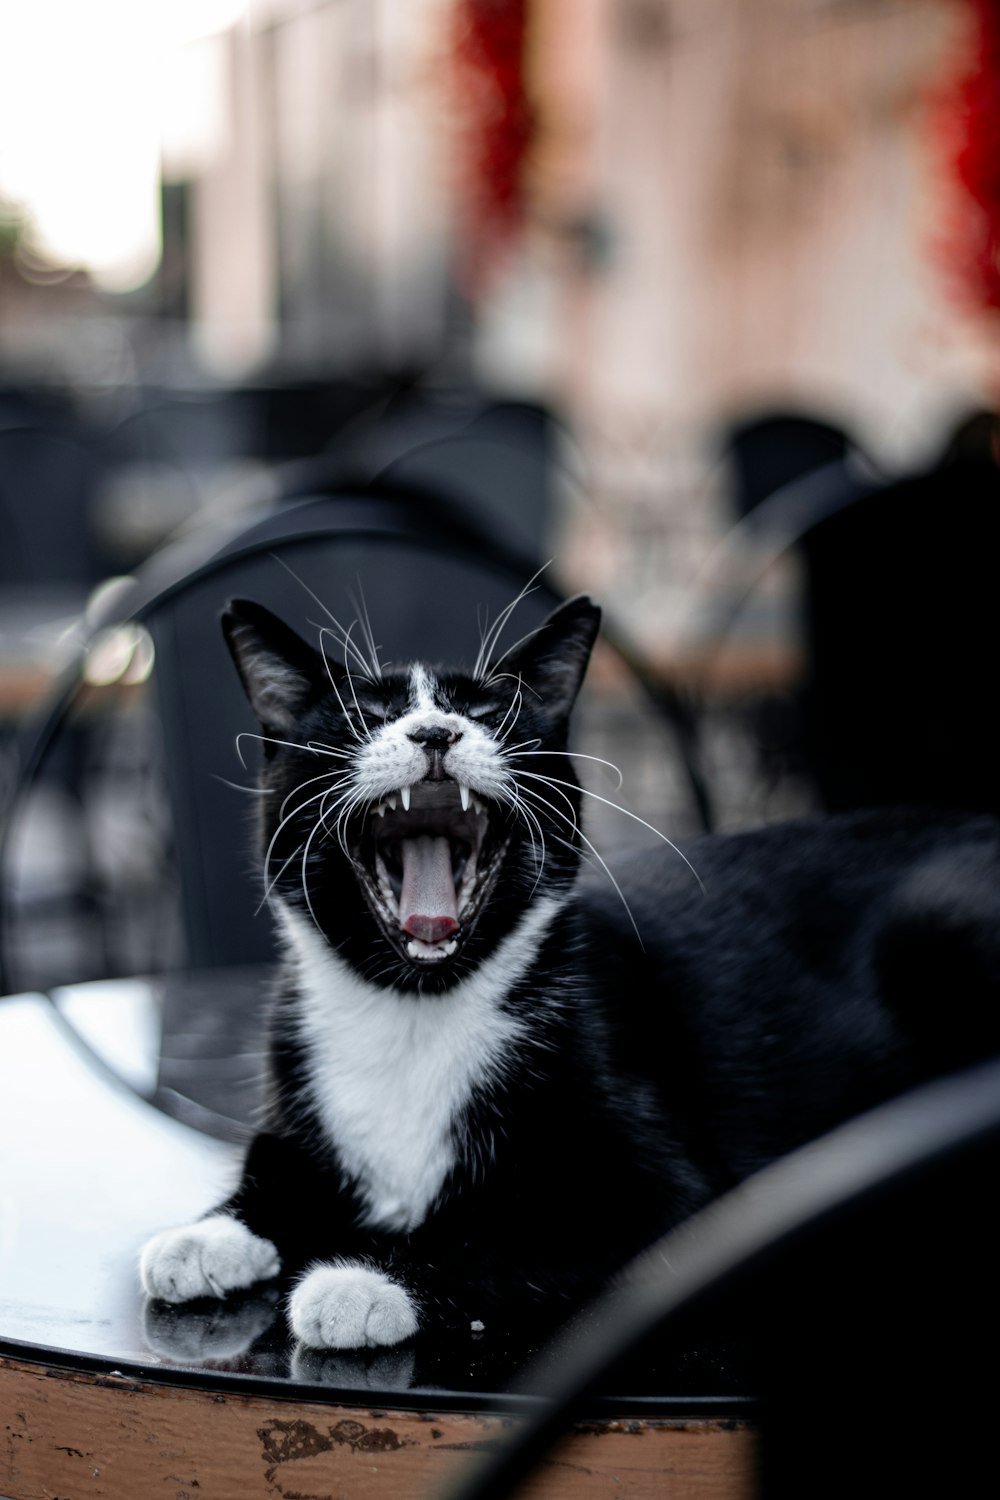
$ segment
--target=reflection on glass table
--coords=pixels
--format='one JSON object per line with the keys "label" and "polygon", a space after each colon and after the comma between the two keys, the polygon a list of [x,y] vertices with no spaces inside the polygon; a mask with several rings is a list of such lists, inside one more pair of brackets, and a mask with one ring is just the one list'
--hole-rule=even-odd
{"label": "reflection on glass table", "polygon": [[[419,1337],[400,1349],[325,1353],[298,1349],[288,1335],[281,1282],[266,1283],[241,1295],[174,1306],[144,1300],[136,1272],[139,1249],[152,1232],[202,1216],[229,1192],[261,1098],[260,1035],[270,976],[266,970],[246,969],[62,987],[51,995],[21,995],[0,1001],[0,1136],[4,1160],[0,1248],[0,1341],[60,1351],[90,1366],[104,1362],[145,1371],[168,1368],[267,1383],[278,1381],[345,1392],[411,1392],[411,1400],[454,1392],[474,1404],[509,1393],[536,1347],[493,1327]],[[608,1392],[609,1402],[686,1411],[743,1408],[746,1403],[737,1352],[714,1341],[664,1360],[648,1359],[621,1372]]]}

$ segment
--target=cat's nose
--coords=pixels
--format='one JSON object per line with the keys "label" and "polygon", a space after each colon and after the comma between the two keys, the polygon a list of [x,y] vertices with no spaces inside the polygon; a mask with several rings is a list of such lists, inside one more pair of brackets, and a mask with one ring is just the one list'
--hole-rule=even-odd
{"label": "cat's nose", "polygon": [[415,726],[406,736],[412,741],[420,745],[429,751],[443,751],[461,739],[461,732],[442,725]]}

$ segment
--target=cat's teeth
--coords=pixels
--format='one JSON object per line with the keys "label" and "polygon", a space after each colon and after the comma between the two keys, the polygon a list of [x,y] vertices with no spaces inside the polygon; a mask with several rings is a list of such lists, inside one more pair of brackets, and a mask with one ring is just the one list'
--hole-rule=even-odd
{"label": "cat's teeth", "polygon": [[409,786],[400,787],[400,797],[404,811],[409,811],[410,807],[410,801],[411,795]]}
{"label": "cat's teeth", "polygon": [[485,814],[486,810],[485,806],[473,795],[471,799],[473,809],[476,814],[483,815]]}
{"label": "cat's teeth", "polygon": [[470,788],[466,784],[459,782],[458,784],[461,802],[463,811],[468,811],[470,800]]}
{"label": "cat's teeth", "polygon": [[456,940],[452,939],[444,943],[432,944],[427,944],[417,940],[411,940],[407,945],[407,953],[411,958],[434,962],[453,955],[458,945]]}
{"label": "cat's teeth", "polygon": [[397,803],[395,796],[388,796],[385,800],[383,806],[387,805],[392,811],[396,811]]}
{"label": "cat's teeth", "polygon": [[386,807],[384,803],[380,803],[374,810],[379,817],[384,818],[386,811]]}

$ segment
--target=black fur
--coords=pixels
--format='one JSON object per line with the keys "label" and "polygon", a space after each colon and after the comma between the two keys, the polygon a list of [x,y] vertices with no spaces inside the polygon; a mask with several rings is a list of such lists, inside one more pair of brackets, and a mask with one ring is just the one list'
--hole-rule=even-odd
{"label": "black fur", "polygon": [[[528,1023],[503,1077],[482,1078],[452,1126],[455,1162],[436,1202],[421,1224],[403,1233],[366,1225],[363,1198],[322,1129],[296,1016],[300,1001],[290,969],[281,983],[271,1029],[271,1098],[265,1127],[251,1146],[241,1185],[223,1209],[276,1246],[289,1273],[330,1257],[360,1258],[386,1270],[415,1297],[423,1326],[545,1322],[594,1291],[634,1252],[747,1174],[846,1118],[932,1074],[998,1048],[1000,828],[991,818],[920,812],[873,812],[701,840],[685,850],[705,889],[674,851],[662,847],[627,858],[612,869],[621,893],[600,873],[578,879],[580,796],[566,746],[568,718],[597,628],[597,610],[578,599],[503,663],[491,684],[454,672],[439,677],[438,710],[508,732],[507,743],[526,746],[511,766],[535,821],[497,802],[491,838],[511,841],[489,900],[451,959],[415,963],[375,916],[332,823],[316,830],[317,804],[296,813],[292,788],[323,771],[314,744],[354,755],[363,726],[390,723],[408,708],[405,675],[368,684],[332,665],[256,605],[231,605],[224,621],[228,640],[265,734],[263,835],[272,894],[317,925],[344,961],[404,1006],[447,991],[477,968],[534,903],[554,895],[563,901],[528,970],[502,997],[502,1008]],[[425,750],[429,775],[448,776],[444,740]]]}

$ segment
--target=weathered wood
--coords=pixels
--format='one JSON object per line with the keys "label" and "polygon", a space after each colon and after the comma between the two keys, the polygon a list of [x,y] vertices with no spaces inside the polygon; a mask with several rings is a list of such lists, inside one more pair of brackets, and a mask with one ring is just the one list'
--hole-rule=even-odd
{"label": "weathered wood", "polygon": [[[222,1393],[113,1376],[101,1376],[0,1358],[0,1493],[9,1500],[303,1500],[431,1500],[480,1451],[496,1442],[517,1418],[468,1413],[370,1409],[280,1398],[267,1394]],[[636,1419],[593,1421],[575,1428],[520,1494],[540,1500],[653,1500],[743,1500],[752,1493],[753,1431],[745,1421]]]}

